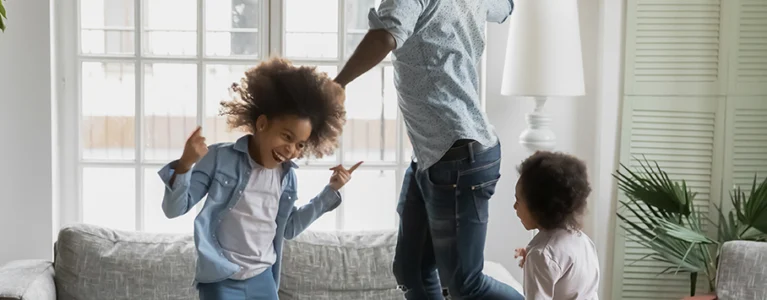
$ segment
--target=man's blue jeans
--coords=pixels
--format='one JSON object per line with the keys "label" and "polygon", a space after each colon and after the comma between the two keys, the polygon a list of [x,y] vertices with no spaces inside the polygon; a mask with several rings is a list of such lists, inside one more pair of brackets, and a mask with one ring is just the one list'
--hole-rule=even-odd
{"label": "man's blue jeans", "polygon": [[406,172],[397,209],[400,216],[399,234],[393,266],[393,271],[400,288],[405,291],[405,297],[410,300],[443,299],[443,287],[447,290],[450,299],[510,300],[525,299],[511,287],[483,274],[484,250],[489,212],[488,202],[493,194],[500,175],[501,151],[500,144],[489,148],[474,141],[462,141],[453,146],[439,162],[426,170],[419,171],[417,162],[413,162]]}

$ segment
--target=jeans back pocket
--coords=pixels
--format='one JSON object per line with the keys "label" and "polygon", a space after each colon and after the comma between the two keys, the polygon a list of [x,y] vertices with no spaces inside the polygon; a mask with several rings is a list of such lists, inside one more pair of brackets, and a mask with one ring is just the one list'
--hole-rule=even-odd
{"label": "jeans back pocket", "polygon": [[471,192],[479,221],[482,223],[488,222],[489,214],[489,200],[495,193],[496,188],[497,184],[500,179],[500,174],[495,179],[471,186]]}

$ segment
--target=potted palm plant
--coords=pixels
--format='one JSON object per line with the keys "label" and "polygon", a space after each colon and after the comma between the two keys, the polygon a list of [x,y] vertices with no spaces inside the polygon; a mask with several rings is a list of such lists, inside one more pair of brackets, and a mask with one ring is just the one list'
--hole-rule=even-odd
{"label": "potted palm plant", "polygon": [[[639,159],[640,166],[634,171],[622,164],[614,176],[617,180],[619,188],[625,196],[620,200],[621,206],[617,214],[626,233],[626,239],[634,241],[653,251],[641,259],[652,259],[669,265],[662,273],[688,273],[690,277],[690,295],[694,297],[699,276],[705,276],[709,292],[714,292],[718,256],[722,243],[733,240],[748,240],[765,241],[767,237],[767,179],[758,183],[755,175],[748,197],[740,187],[734,188],[730,193],[733,210],[728,212],[723,211],[721,207],[716,206],[718,217],[716,222],[697,209],[693,201],[696,195],[687,185],[685,181],[672,181],[657,163]],[[716,228],[716,233],[703,231],[707,224]]]}

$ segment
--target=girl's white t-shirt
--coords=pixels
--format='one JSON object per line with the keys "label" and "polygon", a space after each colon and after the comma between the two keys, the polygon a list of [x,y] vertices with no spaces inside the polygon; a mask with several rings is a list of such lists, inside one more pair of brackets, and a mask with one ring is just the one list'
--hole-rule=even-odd
{"label": "girl's white t-shirt", "polygon": [[260,274],[275,263],[277,258],[273,243],[277,228],[276,219],[278,214],[282,172],[282,168],[268,169],[263,167],[251,160],[252,170],[247,184],[239,200],[223,217],[216,236],[224,252],[224,256],[230,261],[240,266],[240,271],[230,277],[231,279],[244,280]]}
{"label": "girl's white t-shirt", "polygon": [[600,278],[598,258],[596,248],[592,240],[583,231],[558,229],[556,230],[542,230],[533,238],[526,248],[527,254],[523,268],[524,272],[524,285],[525,299],[530,300],[598,300],[598,290]]}

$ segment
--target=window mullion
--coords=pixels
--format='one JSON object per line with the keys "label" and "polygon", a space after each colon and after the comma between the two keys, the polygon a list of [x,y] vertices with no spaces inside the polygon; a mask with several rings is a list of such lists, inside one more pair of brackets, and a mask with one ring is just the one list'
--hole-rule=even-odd
{"label": "window mullion", "polygon": [[144,77],[142,57],[143,41],[143,0],[135,0],[134,5],[134,24],[135,28],[134,39],[134,54],[137,59],[134,63],[135,93],[134,97],[135,101],[135,110],[134,115],[135,123],[134,127],[135,133],[134,141],[135,151],[135,163],[134,167],[135,175],[135,215],[135,229],[141,232],[144,228],[143,204],[143,188],[144,190],[142,162],[144,154],[142,145],[143,137],[143,119],[144,91],[143,85],[144,83]]}
{"label": "window mullion", "polygon": [[[70,132],[75,138],[75,144],[67,146],[68,153],[72,153],[74,157],[65,155],[61,163],[67,163],[61,168],[66,172],[74,171],[75,175],[74,184],[72,184],[73,190],[66,194],[72,197],[66,204],[74,204],[74,213],[63,215],[61,221],[62,225],[69,223],[78,223],[84,220],[84,214],[82,194],[82,170],[80,164],[82,157],[81,119],[82,119],[81,87],[82,77],[82,61],[78,59],[81,48],[81,24],[79,21],[81,17],[81,1],[77,1],[74,10],[64,14],[74,16],[74,20],[67,20],[68,25],[72,25],[76,29],[74,44],[69,47],[62,46],[62,49],[69,49],[70,53],[65,50],[64,57],[65,57],[64,68],[67,75],[71,74],[73,80],[68,89],[65,97],[71,97],[71,102],[74,107],[72,112],[68,109],[63,111],[73,113],[75,120],[68,123],[72,126]],[[67,62],[71,57],[75,62],[71,70],[67,70]],[[62,182],[62,187],[67,187],[68,181]],[[69,120],[69,116],[63,116],[62,120]],[[68,163],[73,160],[75,163]],[[60,178],[67,178],[65,175]],[[63,212],[64,205],[61,206]]]}
{"label": "window mullion", "polygon": [[[346,56],[344,44],[346,36],[345,31],[345,0],[338,0],[338,39],[337,37],[338,45],[338,72],[343,67],[343,63]],[[340,206],[337,208],[336,229],[340,231],[345,229],[344,224],[345,206],[343,201]],[[343,136],[339,141],[339,148],[337,157],[340,164],[343,164],[345,160],[343,141]],[[345,198],[345,188],[340,191],[343,198]]]}
{"label": "window mullion", "polygon": [[[196,122],[198,126],[204,126],[205,110],[204,96],[205,90],[205,71],[204,64],[205,60],[204,58],[206,49],[205,42],[206,37],[204,30],[205,15],[204,6],[204,0],[197,0],[198,9],[197,12],[198,17],[197,20],[197,59],[196,63],[197,67],[197,103]],[[205,128],[203,128],[203,133],[205,133]]]}
{"label": "window mullion", "polygon": [[[205,0],[197,0],[197,59],[197,106],[196,104],[197,110],[196,122],[198,126],[204,126],[205,114],[205,83],[206,79],[205,60],[204,58],[207,50],[206,39],[207,38],[205,30],[206,23]],[[197,205],[197,212],[201,211],[203,205]],[[203,133],[205,133],[206,128],[203,128]]]}
{"label": "window mullion", "polygon": [[283,38],[284,31],[285,9],[284,0],[269,0],[268,13],[268,18],[261,24],[266,26],[269,30],[264,32],[268,32],[268,37],[262,40],[268,41],[268,55],[261,55],[264,59],[271,56],[284,56],[283,50],[284,48],[284,36]]}

